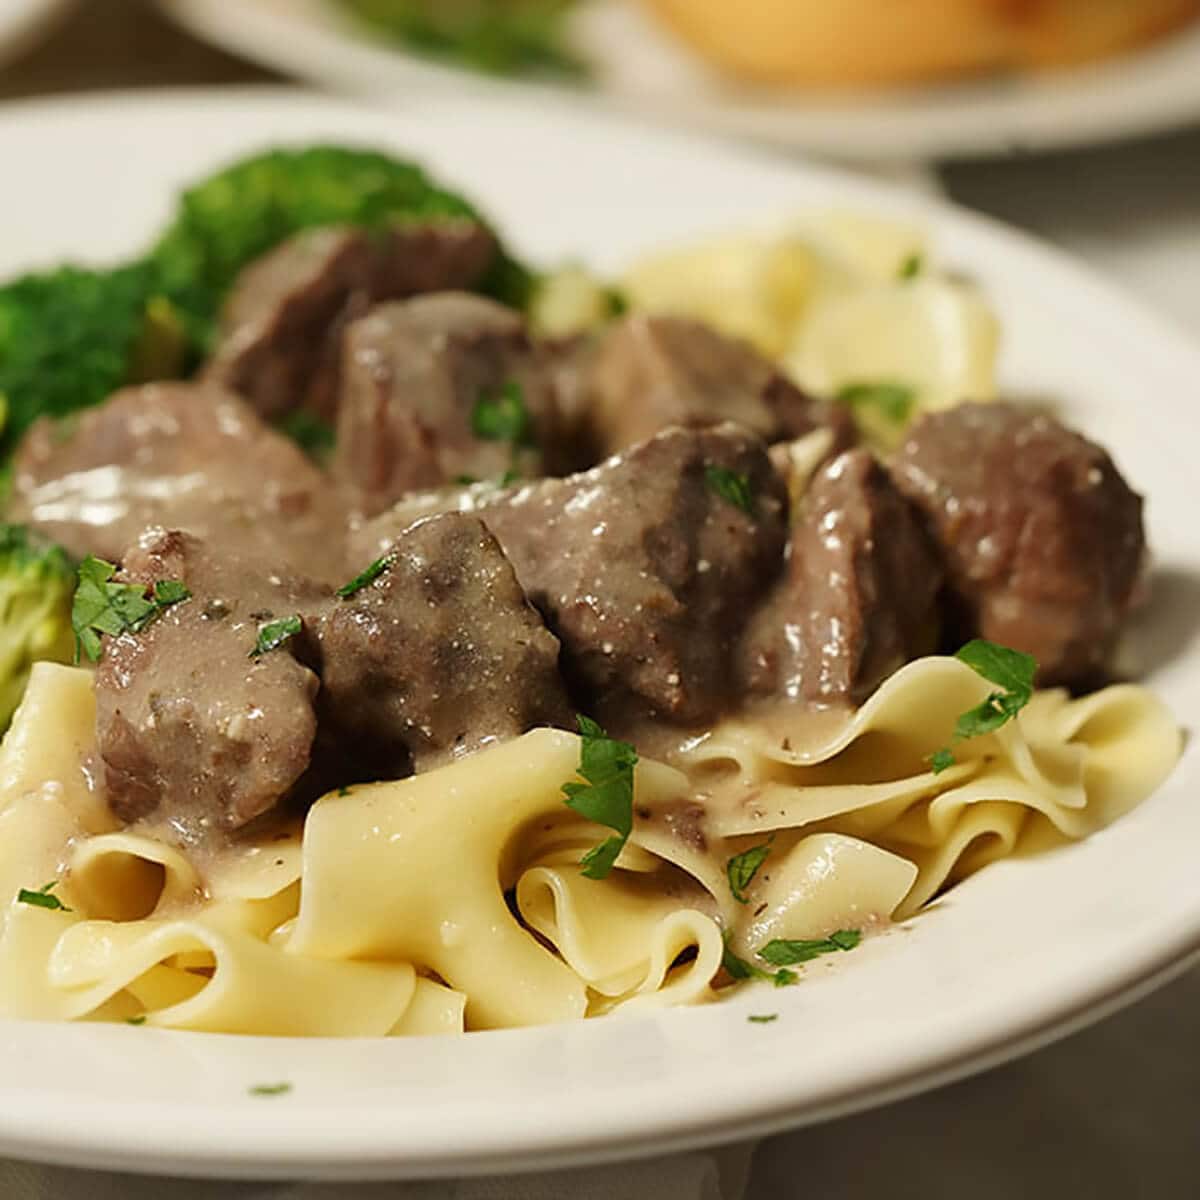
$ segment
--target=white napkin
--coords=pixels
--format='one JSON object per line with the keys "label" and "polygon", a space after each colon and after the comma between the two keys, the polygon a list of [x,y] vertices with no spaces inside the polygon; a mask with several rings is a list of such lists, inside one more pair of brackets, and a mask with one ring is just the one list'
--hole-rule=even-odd
{"label": "white napkin", "polygon": [[42,1166],[12,1161],[0,1161],[0,1196],[5,1200],[164,1200],[307,1200],[661,1200],[743,1200],[753,1146],[743,1145],[710,1152],[698,1152],[625,1164],[544,1174],[470,1180],[352,1184],[348,1183],[236,1183],[139,1176]]}

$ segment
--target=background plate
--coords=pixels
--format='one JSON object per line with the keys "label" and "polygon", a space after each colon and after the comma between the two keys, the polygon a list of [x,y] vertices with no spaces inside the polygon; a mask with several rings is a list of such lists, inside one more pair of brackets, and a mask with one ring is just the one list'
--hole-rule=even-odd
{"label": "background plate", "polygon": [[[1169,129],[1200,119],[1200,24],[1162,43],[1120,58],[1074,70],[853,94],[812,92],[804,96],[749,90],[724,81],[652,24],[629,0],[588,0],[575,24],[576,40],[587,57],[597,64],[599,85],[591,101],[631,109],[643,116],[844,159],[886,161],[989,155],[1100,142]],[[587,94],[523,82],[500,82],[442,66],[371,39],[330,0],[159,0],[160,6],[196,34],[245,57],[312,82],[356,93],[421,104],[428,90],[541,93],[555,102],[588,103]]]}
{"label": "background plate", "polygon": [[[750,1136],[882,1102],[1001,1060],[1097,1017],[1180,968],[1200,946],[1200,755],[1193,744],[1168,786],[1108,832],[1047,857],[1003,862],[972,878],[926,914],[837,962],[816,963],[793,990],[748,990],[721,1006],[453,1039],[323,1041],[221,1037],[116,1026],[0,1023],[0,1154],[158,1173],[391,1177],[550,1168]],[[1098,278],[1029,239],[934,201],[826,169],[791,166],[611,119],[522,103],[428,102],[419,113],[377,114],[296,93],[259,91],[121,96],[10,107],[0,118],[0,155],[5,181],[0,272],[69,255],[97,259],[138,249],[168,212],[172,189],[235,154],[270,143],[332,138],[407,150],[474,194],[522,252],[546,261],[576,255],[606,269],[666,240],[779,216],[813,204],[864,207],[927,223],[944,257],[981,278],[1005,320],[1004,388],[1015,395],[1059,398],[1067,416],[1109,444],[1133,481],[1147,491],[1158,588],[1136,639],[1154,685],[1187,723],[1200,708],[1200,525],[1194,518],[1200,352]],[[291,1081],[289,1096],[252,1099],[249,1085]],[[749,1012],[779,1012],[769,1026],[747,1023]]]}

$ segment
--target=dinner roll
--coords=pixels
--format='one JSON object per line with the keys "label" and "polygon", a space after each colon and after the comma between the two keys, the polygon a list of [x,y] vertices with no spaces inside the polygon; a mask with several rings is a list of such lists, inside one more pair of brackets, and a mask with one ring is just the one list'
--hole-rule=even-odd
{"label": "dinner roll", "polygon": [[776,84],[805,85],[847,85],[896,83],[1012,67],[1061,65],[1104,57],[1163,34],[1200,13],[1200,0],[835,0],[643,0],[654,13],[718,67],[744,78]]}

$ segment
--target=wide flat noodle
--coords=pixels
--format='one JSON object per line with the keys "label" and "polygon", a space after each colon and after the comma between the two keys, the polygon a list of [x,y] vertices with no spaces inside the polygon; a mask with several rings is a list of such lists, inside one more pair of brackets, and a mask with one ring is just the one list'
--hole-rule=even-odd
{"label": "wide flat noodle", "polygon": [[[1088,836],[1120,817],[1159,786],[1179,757],[1181,734],[1166,709],[1141,687],[1117,686],[1076,701],[1057,691],[1038,693],[1017,720],[994,733],[954,745],[955,765],[935,774],[929,757],[949,742],[958,714],[984,700],[992,687],[958,660],[934,658],[912,663],[887,681],[861,710],[844,718],[785,711],[764,722],[730,721],[683,744],[667,765],[642,759],[635,774],[634,830],[608,878],[584,877],[579,859],[609,833],[563,806],[562,784],[576,777],[581,741],[573,734],[542,729],[414,779],[359,787],[318,800],[303,825],[239,841],[225,853],[199,860],[140,827],[119,829],[89,777],[94,711],[91,676],[85,671],[39,664],[0,757],[0,1015],[43,1020],[139,1020],[167,1028],[297,1036],[436,1036],[480,1028],[533,1024],[712,1000],[726,945],[749,961],[771,939],[819,939],[840,928],[871,929],[914,914],[945,888],[1000,857],[1058,840]],[[766,848],[761,865],[737,896],[726,874],[731,858]],[[16,902],[17,891],[51,883],[63,909]]]}

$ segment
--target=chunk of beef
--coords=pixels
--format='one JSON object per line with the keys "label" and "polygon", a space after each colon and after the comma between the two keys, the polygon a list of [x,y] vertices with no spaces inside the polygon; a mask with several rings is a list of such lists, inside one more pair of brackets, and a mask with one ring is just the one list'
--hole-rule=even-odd
{"label": "chunk of beef", "polygon": [[31,525],[81,558],[90,553],[115,561],[148,525],[183,529],[250,560],[276,564],[309,574],[339,578],[345,511],[329,481],[290,440],[267,427],[242,400],[211,385],[176,383],[126,389],[71,421],[56,424],[42,419],[31,428],[16,454],[9,519]]}
{"label": "chunk of beef", "polygon": [[149,529],[126,555],[119,579],[152,587],[157,580],[182,580],[193,593],[190,599],[171,607],[142,631],[106,638],[96,677],[97,737],[110,807],[125,822],[148,816],[163,819],[185,840],[239,828],[271,809],[290,793],[307,768],[316,729],[317,676],[295,659],[291,643],[253,658],[260,623],[304,610],[322,594],[309,585],[268,575],[234,558],[218,553],[189,533]]}
{"label": "chunk of beef", "polygon": [[[731,677],[731,653],[752,605],[765,593],[781,568],[785,535],[786,493],[759,440],[741,427],[725,424],[704,429],[671,429],[589,471],[503,491],[475,488],[460,494],[459,505],[473,508],[499,540],[526,592],[562,644],[564,669],[584,705],[618,729],[645,715],[685,724],[710,719],[738,699]],[[387,544],[411,521],[411,509],[403,506],[361,528],[356,541],[363,553]],[[745,480],[752,501],[748,513],[726,498],[714,480],[724,472]]]}
{"label": "chunk of beef", "polygon": [[346,750],[383,777],[426,769],[542,725],[572,727],[571,710],[558,670],[559,645],[526,598],[496,540],[476,517],[452,514],[422,521],[395,541],[387,569],[361,591],[327,608],[319,627],[322,737]]}
{"label": "chunk of beef", "polygon": [[890,465],[897,487],[922,510],[943,555],[963,637],[980,636],[1036,656],[1041,683],[1085,683],[1101,672],[1137,593],[1145,549],[1141,498],[1129,488],[1106,451],[1043,414],[1009,404],[969,405],[923,417],[913,428]]}
{"label": "chunk of beef", "polygon": [[484,227],[467,220],[445,220],[428,223],[398,225],[383,231],[333,227],[300,232],[242,271],[225,305],[219,342],[204,372],[209,380],[245,396],[260,414],[272,420],[300,407],[330,420],[337,400],[341,336],[345,325],[377,302],[433,291],[474,286],[486,271],[497,252],[495,240]]}
{"label": "chunk of beef", "polygon": [[668,426],[702,426],[728,420],[738,422],[769,443],[799,437],[821,427],[832,427],[839,448],[854,440],[853,422],[846,409],[807,397],[771,363],[746,343],[728,337],[699,322],[676,317],[635,315],[616,324],[603,335],[593,350],[586,381],[587,411],[597,451],[604,456],[644,440]]}
{"label": "chunk of beef", "polygon": [[935,648],[938,628],[936,601],[943,580],[935,551],[913,510],[894,488],[883,468],[869,451],[859,449],[843,454],[816,473],[803,501],[791,536],[788,575],[755,621],[746,646],[750,689],[825,704],[862,701],[901,664]]}
{"label": "chunk of beef", "polygon": [[[519,314],[479,296],[445,293],[378,307],[346,329],[337,447],[332,464],[333,474],[357,491],[363,511],[376,513],[409,491],[437,486],[463,476],[498,480],[514,469],[529,476],[556,470],[555,449],[559,442],[552,389]],[[501,430],[478,431],[476,416],[481,404],[508,417],[512,438]],[[527,429],[511,427],[523,411],[529,418]]]}

